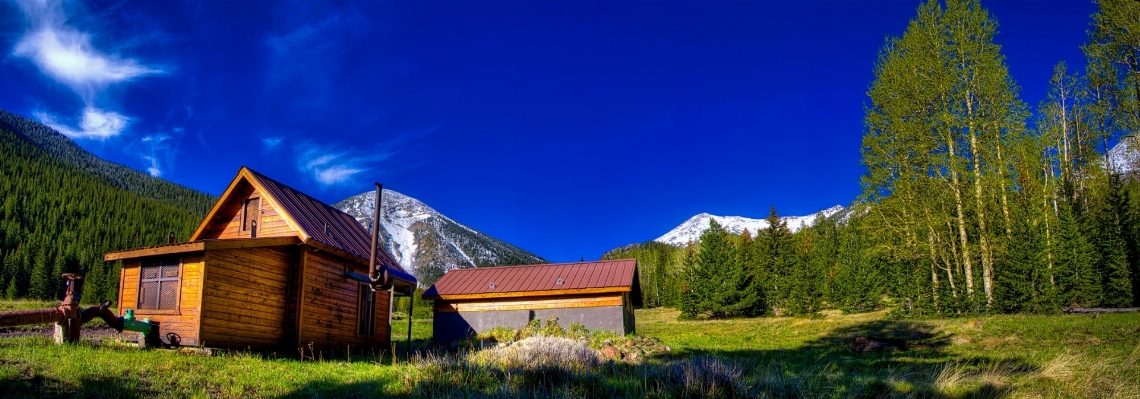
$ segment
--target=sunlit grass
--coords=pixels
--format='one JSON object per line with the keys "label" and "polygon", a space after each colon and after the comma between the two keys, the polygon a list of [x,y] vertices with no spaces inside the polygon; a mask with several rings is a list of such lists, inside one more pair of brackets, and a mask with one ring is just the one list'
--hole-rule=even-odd
{"label": "sunlit grass", "polygon": [[[630,362],[595,361],[585,350],[597,349],[589,340],[532,343],[467,352],[422,351],[431,335],[430,320],[415,320],[413,327],[413,357],[404,358],[407,320],[392,323],[399,358],[393,366],[390,352],[357,354],[353,358],[321,356],[319,361],[297,360],[296,354],[157,350],[144,351],[110,339],[98,344],[53,345],[49,338],[0,339],[0,390],[4,397],[276,397],[467,396],[672,397],[682,396],[809,397],[1140,397],[1140,314],[1065,316],[1007,315],[957,319],[889,320],[884,312],[855,315],[830,314],[818,319],[768,318],[709,321],[676,321],[677,312],[666,308],[637,311],[638,335],[658,337],[671,351]],[[923,343],[921,347],[894,353],[851,353],[849,347],[852,337],[860,335],[895,337]],[[560,363],[558,359],[528,366],[524,361],[533,350],[541,350],[545,357],[569,356],[574,363]],[[35,306],[0,302],[0,309],[22,306]]]}

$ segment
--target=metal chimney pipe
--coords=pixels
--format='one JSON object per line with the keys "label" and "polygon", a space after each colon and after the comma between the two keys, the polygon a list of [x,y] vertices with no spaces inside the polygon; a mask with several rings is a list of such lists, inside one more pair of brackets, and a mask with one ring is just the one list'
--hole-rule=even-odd
{"label": "metal chimney pipe", "polygon": [[380,224],[381,203],[382,189],[382,184],[375,182],[376,189],[374,201],[374,213],[372,222],[371,239],[371,249],[369,269],[369,279],[373,282],[372,286],[374,290],[377,282],[384,284],[380,281],[384,276],[377,272],[376,261],[378,249],[378,232]]}

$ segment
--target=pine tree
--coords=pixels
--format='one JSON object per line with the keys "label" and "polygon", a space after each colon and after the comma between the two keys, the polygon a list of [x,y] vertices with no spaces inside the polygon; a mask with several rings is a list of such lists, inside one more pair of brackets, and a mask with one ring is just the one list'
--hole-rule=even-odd
{"label": "pine tree", "polygon": [[1066,201],[1062,201],[1059,207],[1057,247],[1055,266],[1055,272],[1057,279],[1057,293],[1055,297],[1061,306],[1075,305],[1084,306],[1094,306],[1099,304],[1101,295],[1100,284],[1100,279],[1093,266],[1094,260],[1096,256],[1094,247],[1086,238],[1074,216],[1072,210],[1073,206]]}
{"label": "pine tree", "polygon": [[869,236],[861,229],[861,219],[856,218],[849,221],[847,227],[839,232],[839,253],[834,270],[828,272],[829,277],[833,272],[833,300],[840,309],[848,313],[856,313],[877,310],[881,305],[881,299],[885,290],[886,282],[881,269],[886,262],[873,253],[873,248],[868,247]]}
{"label": "pine tree", "polygon": [[1012,236],[1017,238],[1007,242],[1007,253],[1000,264],[996,278],[995,309],[1005,312],[1034,311],[1044,310],[1042,304],[1044,297],[1042,290],[1049,291],[1049,278],[1042,257],[1042,240],[1037,236],[1037,231],[1029,222],[1025,206],[1018,206],[1014,219]]}
{"label": "pine tree", "polygon": [[695,319],[700,311],[700,304],[704,302],[702,296],[704,292],[699,289],[698,277],[696,273],[697,265],[695,251],[691,242],[686,248],[681,270],[679,291],[681,319]]}
{"label": "pine tree", "polygon": [[771,205],[769,215],[766,219],[768,226],[760,231],[755,241],[758,275],[753,277],[763,286],[767,304],[771,309],[773,314],[779,316],[784,314],[789,293],[788,284],[795,260],[795,241],[785,222],[779,216],[775,207]]}
{"label": "pine tree", "polygon": [[699,313],[706,313],[713,318],[723,318],[729,316],[730,306],[735,304],[737,299],[736,266],[736,255],[728,233],[715,220],[710,219],[709,226],[700,236],[700,249],[696,257],[698,282],[693,286],[703,292],[696,296],[700,300],[697,305]]}
{"label": "pine tree", "polygon": [[731,312],[735,315],[750,317],[764,314],[765,308],[764,286],[756,278],[758,268],[755,249],[755,244],[750,231],[745,229],[735,250],[737,257],[736,268],[734,272],[735,288],[737,295],[736,303],[731,308]]}
{"label": "pine tree", "polygon": [[31,279],[28,292],[29,297],[36,299],[50,299],[54,288],[50,276],[51,270],[48,265],[49,259],[41,250],[37,257],[33,260],[34,265],[31,271]]}
{"label": "pine tree", "polygon": [[4,292],[4,297],[9,300],[16,300],[19,296],[18,283],[17,278],[13,276],[9,282]]}

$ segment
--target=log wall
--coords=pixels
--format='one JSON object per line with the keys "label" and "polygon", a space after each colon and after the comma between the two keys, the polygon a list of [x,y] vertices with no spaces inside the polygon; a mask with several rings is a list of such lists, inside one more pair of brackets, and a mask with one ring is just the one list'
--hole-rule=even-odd
{"label": "log wall", "polygon": [[329,253],[320,251],[315,252],[305,251],[302,269],[300,317],[298,332],[300,345],[306,347],[312,343],[314,350],[344,350],[349,348],[365,350],[371,348],[388,349],[389,335],[388,317],[389,311],[389,293],[377,291],[375,301],[375,327],[373,336],[358,335],[359,296],[362,290],[370,290],[366,285],[343,276],[346,264],[355,273],[367,275],[366,265],[353,264]]}
{"label": "log wall", "polygon": [[261,212],[258,224],[257,237],[274,237],[297,236],[298,232],[288,225],[284,218],[270,202],[267,196],[263,196],[248,182],[242,181],[238,185],[230,199],[215,215],[201,238],[205,239],[220,238],[249,238],[249,231],[241,231],[242,209],[246,200],[254,198],[261,198],[260,205]]}
{"label": "log wall", "polygon": [[294,257],[288,252],[296,251],[296,247],[261,247],[210,251],[206,253],[206,272],[204,296],[202,300],[201,341],[203,345],[211,347],[270,349],[293,346],[291,342],[284,342],[286,336],[289,269]]}
{"label": "log wall", "polygon": [[160,331],[163,342],[169,344],[172,337],[179,345],[200,345],[199,327],[202,292],[202,279],[204,267],[204,257],[202,253],[181,256],[179,275],[181,280],[180,285],[177,310],[159,310],[137,309],[141,266],[143,258],[124,261],[121,271],[119,302],[119,316],[125,315],[127,309],[134,309],[135,318],[139,320],[147,318],[160,323]]}

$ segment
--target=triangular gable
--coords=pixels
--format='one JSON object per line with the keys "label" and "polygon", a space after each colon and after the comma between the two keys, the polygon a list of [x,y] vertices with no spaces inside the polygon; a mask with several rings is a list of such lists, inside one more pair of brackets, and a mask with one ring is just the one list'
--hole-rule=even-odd
{"label": "triangular gable", "polygon": [[[371,246],[371,239],[368,232],[351,216],[312,197],[254,171],[246,167],[242,167],[221,197],[202,222],[191,237],[191,241],[208,238],[208,233],[216,230],[215,223],[227,221],[235,202],[241,203],[247,194],[244,188],[247,185],[261,195],[263,208],[272,208],[284,223],[293,230],[302,242],[330,247],[367,262]],[[386,250],[378,248],[377,265],[408,274]]]}

